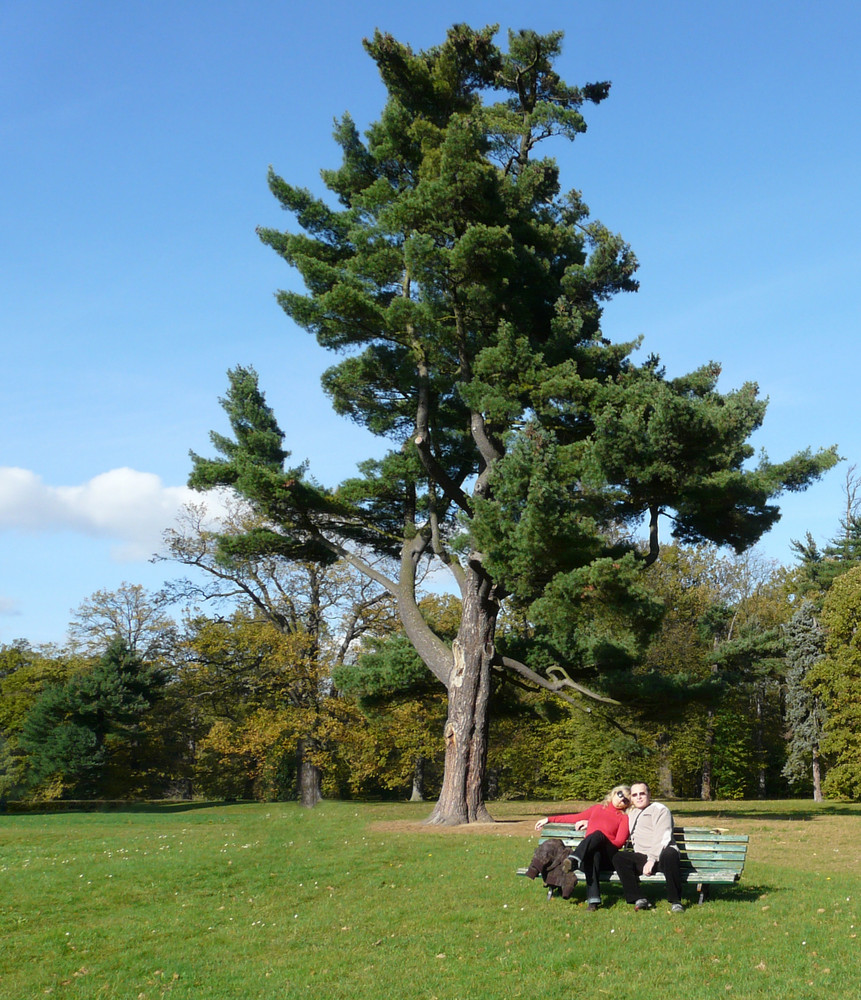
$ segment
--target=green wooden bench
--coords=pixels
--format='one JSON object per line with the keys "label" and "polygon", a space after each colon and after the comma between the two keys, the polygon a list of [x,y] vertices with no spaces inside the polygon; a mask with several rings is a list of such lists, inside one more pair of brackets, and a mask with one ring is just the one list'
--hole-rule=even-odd
{"label": "green wooden bench", "polygon": [[[695,827],[674,827],[674,839],[680,850],[682,884],[695,885],[699,904],[708,898],[710,887],[736,884],[743,872],[749,839],[747,835],[734,834],[726,830]],[[548,823],[540,831],[539,844],[553,838],[559,838],[573,849],[584,837],[583,831],[574,829],[573,825]],[[641,883],[665,883],[663,874],[659,873],[641,877]],[[601,872],[601,881],[619,883],[620,879],[615,870]],[[519,868],[517,874],[525,876],[527,868]],[[548,893],[548,899],[553,893],[552,888]]]}

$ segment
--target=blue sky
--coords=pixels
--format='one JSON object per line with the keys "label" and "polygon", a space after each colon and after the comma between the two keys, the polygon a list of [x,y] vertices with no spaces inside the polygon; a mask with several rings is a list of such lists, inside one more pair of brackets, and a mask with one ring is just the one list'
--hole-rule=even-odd
{"label": "blue sky", "polygon": [[220,0],[6,0],[0,7],[0,214],[0,330],[3,364],[0,425],[0,641],[63,642],[71,610],[97,589],[115,589],[124,581],[156,589],[173,570],[147,562],[187,494],[188,450],[209,454],[208,431],[226,426],[219,403],[231,365],[255,365],[296,460],[310,457],[316,478],[334,485],[380,445],[332,414],[317,380],[332,359],[280,312],[273,293],[296,283],[282,262],[256,239],[254,227],[289,225],[266,187],[267,168],[322,193],[318,170],[338,164],[332,121],[348,110],[362,128],[379,114],[384,91],[360,41],[378,26],[419,49],[437,44],[452,22],[566,31],[561,73],[571,83],[612,80],[611,98],[588,111],[589,134],[557,150],[565,188],[581,188],[594,216],[625,236],[640,258],[641,291],[607,306],[604,331],[616,341],[641,334],[674,376],[714,358],[723,363],[722,390],[756,380],[771,406],[754,443],[776,461],[805,446],[838,445],[847,462],[804,494],[783,499],[784,518],[759,546],[764,556],[790,562],[789,541],[809,531],[822,542],[837,529],[846,467],[861,460],[861,432],[856,418],[861,214],[858,185],[861,144],[861,8],[852,2],[595,0],[591,3],[384,2],[299,4]]}

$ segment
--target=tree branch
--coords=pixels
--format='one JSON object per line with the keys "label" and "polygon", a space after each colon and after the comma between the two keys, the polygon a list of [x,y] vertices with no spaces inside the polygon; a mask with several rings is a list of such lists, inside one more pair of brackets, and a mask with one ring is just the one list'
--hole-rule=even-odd
{"label": "tree branch", "polygon": [[572,680],[564,669],[556,664],[548,670],[548,674],[557,673],[561,675],[559,679],[551,680],[539,674],[521,662],[506,656],[498,656],[496,662],[533,682],[536,685],[554,693],[563,700],[578,707],[582,707],[579,701],[565,694],[563,689],[570,688],[587,698],[604,704],[621,705],[617,700],[602,695]]}
{"label": "tree branch", "polygon": [[452,649],[434,633],[422,616],[415,597],[416,569],[419,559],[428,546],[430,532],[426,539],[421,532],[415,538],[405,541],[402,551],[399,579],[400,586],[397,601],[399,615],[407,635],[427,667],[447,688],[454,665]]}
{"label": "tree branch", "polygon": [[660,552],[659,535],[659,525],[658,521],[659,517],[662,512],[659,506],[652,504],[649,508],[650,515],[649,528],[649,553],[643,564],[643,569],[651,566],[658,558]]}

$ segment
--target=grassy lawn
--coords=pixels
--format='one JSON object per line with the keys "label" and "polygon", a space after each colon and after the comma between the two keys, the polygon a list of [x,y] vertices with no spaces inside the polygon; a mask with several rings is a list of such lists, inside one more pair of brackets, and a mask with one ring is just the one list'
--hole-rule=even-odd
{"label": "grassy lawn", "polygon": [[603,909],[587,914],[580,888],[571,902],[547,901],[541,886],[513,874],[530,859],[537,840],[531,826],[539,815],[581,807],[581,803],[499,803],[492,810],[501,823],[470,830],[421,827],[430,805],[327,803],[309,812],[293,804],[161,807],[98,813],[8,815],[0,817],[0,999],[56,997],[116,1000],[212,1000],[313,997],[336,1000],[477,1000],[576,994],[629,998],[791,997],[795,1000],[851,995],[857,974],[861,917],[861,805],[794,802],[675,803],[676,821],[692,825],[717,825],[751,834],[746,872],[739,886],[715,891],[713,900],[674,916],[659,895],[655,910],[635,914],[614,886],[607,889]]}

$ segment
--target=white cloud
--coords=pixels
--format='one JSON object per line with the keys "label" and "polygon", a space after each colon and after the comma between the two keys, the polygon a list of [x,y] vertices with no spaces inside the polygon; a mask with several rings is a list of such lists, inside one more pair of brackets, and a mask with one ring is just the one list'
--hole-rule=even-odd
{"label": "white cloud", "polygon": [[[0,531],[21,531],[37,534],[65,531],[117,541],[114,557],[122,561],[137,561],[149,558],[160,546],[162,533],[173,524],[181,507],[190,503],[201,504],[203,496],[184,486],[165,486],[158,475],[125,468],[115,469],[97,476],[80,486],[49,486],[34,472],[22,468],[0,467]],[[213,507],[220,507],[217,496],[209,494],[207,507],[215,514]]]}

